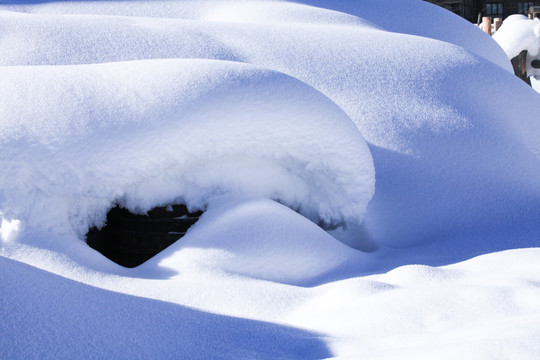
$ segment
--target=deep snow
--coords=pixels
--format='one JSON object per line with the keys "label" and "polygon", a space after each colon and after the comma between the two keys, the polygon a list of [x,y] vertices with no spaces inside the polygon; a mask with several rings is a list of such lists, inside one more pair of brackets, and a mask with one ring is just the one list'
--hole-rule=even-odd
{"label": "deep snow", "polygon": [[[156,206],[174,202],[186,203],[191,209],[203,209],[216,196],[232,193],[257,197],[266,197],[283,202],[318,223],[329,225],[361,223],[368,203],[374,192],[374,170],[371,155],[363,138],[346,114],[327,98],[312,88],[284,74],[239,63],[203,60],[148,60],[133,62],[78,66],[30,67],[2,67],[5,82],[0,95],[8,105],[0,113],[4,120],[0,126],[4,148],[2,155],[3,175],[1,181],[5,215],[17,218],[24,217],[30,225],[45,228],[60,234],[84,235],[91,225],[103,225],[106,211],[116,202],[134,211],[144,212]],[[32,104],[24,104],[30,97]]]}
{"label": "deep snow", "polygon": [[[473,25],[427,2],[411,0],[314,1],[144,1],[0,2],[0,217],[1,357],[240,358],[416,358],[534,359],[540,356],[540,294],[537,247],[540,234],[540,95],[514,76],[505,51]],[[104,223],[106,211],[116,203],[139,213],[172,202],[186,202],[190,208],[207,210],[196,225],[180,241],[137,268],[127,270],[109,261],[83,243],[87,228]]]}

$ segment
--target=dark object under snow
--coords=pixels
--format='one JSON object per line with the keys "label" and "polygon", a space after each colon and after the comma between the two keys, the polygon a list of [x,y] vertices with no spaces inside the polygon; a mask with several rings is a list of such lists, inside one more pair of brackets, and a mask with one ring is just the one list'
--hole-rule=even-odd
{"label": "dark object under snow", "polygon": [[202,212],[190,213],[184,205],[173,205],[173,206],[154,208],[145,215],[134,214],[123,208],[115,207],[111,209],[107,215],[106,226],[101,229],[94,228],[90,229],[86,236],[86,241],[89,246],[98,251],[111,260],[125,267],[136,267],[160,252],[182,237],[199,218]]}
{"label": "dark object under snow", "polygon": [[511,60],[515,75],[525,82],[529,85],[531,85],[531,83],[528,75],[526,69],[527,54],[527,50],[522,50],[520,54],[513,58]]}

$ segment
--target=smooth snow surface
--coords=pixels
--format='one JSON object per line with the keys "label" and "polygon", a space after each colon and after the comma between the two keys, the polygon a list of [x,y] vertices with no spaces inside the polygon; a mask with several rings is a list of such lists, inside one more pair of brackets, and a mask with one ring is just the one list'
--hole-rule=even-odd
{"label": "smooth snow surface", "polygon": [[[305,1],[0,1],[0,316],[0,358],[213,358],[526,359],[540,358],[540,251],[540,95],[513,75],[506,49],[472,25],[437,6],[419,0]],[[206,211],[182,239],[135,269],[121,268],[87,246],[83,236],[92,225],[104,226],[107,210],[117,204],[139,213],[175,202]],[[529,30],[531,21],[512,16],[501,29],[515,23]]]}

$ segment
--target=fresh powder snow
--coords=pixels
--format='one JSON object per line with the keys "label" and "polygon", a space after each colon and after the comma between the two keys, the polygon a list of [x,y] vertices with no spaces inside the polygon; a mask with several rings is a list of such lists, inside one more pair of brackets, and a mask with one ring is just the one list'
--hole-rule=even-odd
{"label": "fresh powder snow", "polygon": [[[513,75],[509,55],[523,46],[538,54],[536,21],[510,16],[493,40],[472,24],[437,6],[418,0],[322,1],[200,1],[158,0],[154,1],[0,1],[0,264],[1,358],[229,358],[534,359],[540,357],[540,251],[540,95]],[[85,244],[85,234],[92,226],[105,227],[107,211],[118,205],[138,214],[169,204],[186,204],[190,210],[204,210],[200,220],[177,242],[136,268],[128,269],[115,264]],[[504,29],[513,25],[522,32],[520,44],[503,45]]]}

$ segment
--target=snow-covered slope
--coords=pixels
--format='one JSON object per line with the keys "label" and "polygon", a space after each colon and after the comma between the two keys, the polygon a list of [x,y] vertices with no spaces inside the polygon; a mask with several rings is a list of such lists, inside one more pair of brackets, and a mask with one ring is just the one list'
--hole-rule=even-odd
{"label": "snow-covered slope", "polygon": [[[540,234],[540,96],[512,74],[508,57],[495,41],[453,14],[420,0],[320,1],[169,1],[112,1],[20,2],[0,1],[0,267],[0,313],[4,319],[1,357],[55,356],[96,357],[119,354],[132,357],[251,358],[359,358],[531,358],[538,357],[538,274],[534,267],[540,256],[536,249],[495,252],[538,245]],[[106,211],[116,203],[139,213],[169,203],[186,203],[190,208],[208,210],[183,239],[135,269],[121,268],[85,245],[83,236],[92,225],[104,225]],[[124,354],[115,345],[143,337],[147,329],[152,334]],[[82,315],[73,337],[70,327],[77,313]],[[181,322],[186,331],[170,330]],[[111,313],[120,314],[112,325]],[[164,342],[152,351],[158,338]]]}
{"label": "snow-covered slope", "polygon": [[283,325],[213,314],[175,304],[95,288],[1,257],[0,262],[0,280],[2,293],[1,352],[3,358],[10,359],[37,358],[70,358],[74,359],[91,358],[141,359],[148,358],[175,359],[179,357],[224,359],[239,358],[320,358],[331,356],[327,346],[315,333]]}

